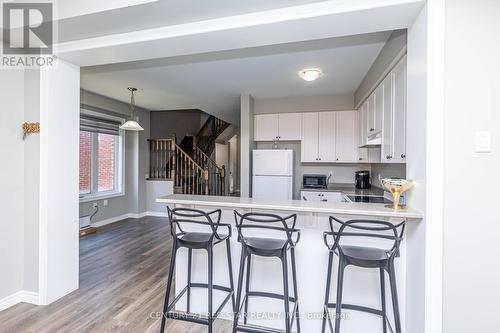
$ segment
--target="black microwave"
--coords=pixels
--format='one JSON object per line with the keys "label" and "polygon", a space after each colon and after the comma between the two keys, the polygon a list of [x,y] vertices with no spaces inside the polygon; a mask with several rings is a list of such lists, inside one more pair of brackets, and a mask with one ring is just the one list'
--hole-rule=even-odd
{"label": "black microwave", "polygon": [[327,177],[326,175],[312,174],[304,174],[303,177],[303,188],[327,188]]}

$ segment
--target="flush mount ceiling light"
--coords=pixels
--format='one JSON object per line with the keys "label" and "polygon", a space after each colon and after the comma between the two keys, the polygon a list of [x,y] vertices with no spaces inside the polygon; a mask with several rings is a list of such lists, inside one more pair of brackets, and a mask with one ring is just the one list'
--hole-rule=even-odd
{"label": "flush mount ceiling light", "polygon": [[308,81],[313,81],[320,77],[322,74],[321,70],[319,69],[314,68],[310,68],[308,69],[304,69],[299,72],[299,75],[303,80]]}
{"label": "flush mount ceiling light", "polygon": [[128,87],[128,89],[131,93],[130,104],[131,114],[131,118],[125,122],[125,123],[120,126],[120,129],[124,130],[133,131],[141,131],[145,129],[135,120],[135,105],[134,92],[138,90],[136,89],[138,88]]}

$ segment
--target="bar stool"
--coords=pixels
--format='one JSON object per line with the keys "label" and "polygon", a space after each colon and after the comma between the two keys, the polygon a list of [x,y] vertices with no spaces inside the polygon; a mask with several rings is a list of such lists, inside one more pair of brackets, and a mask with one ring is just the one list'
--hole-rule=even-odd
{"label": "bar stool", "polygon": [[[262,297],[283,300],[285,311],[285,333],[292,333],[294,319],[296,320],[297,332],[300,333],[300,327],[295,256],[294,249],[300,238],[300,230],[295,229],[296,215],[294,214],[284,218],[274,214],[250,213],[241,214],[235,210],[235,217],[238,234],[238,240],[242,245],[237,294],[237,308],[234,319],[233,332],[248,332],[255,333],[278,332],[273,329],[267,329],[248,325],[248,305],[250,297]],[[250,290],[250,273],[252,256],[275,257],[281,259],[284,290],[284,295],[273,293]],[[257,231],[261,234],[266,232],[280,234],[283,238],[263,238],[246,235],[246,231],[251,232],[250,230]],[[289,251],[292,271],[293,297],[289,294],[288,263]],[[246,270],[245,298],[241,301],[245,266]],[[240,314],[244,304],[243,325],[239,323]],[[290,302],[295,304],[291,315],[290,311]]]}
{"label": "bar stool", "polygon": [[[324,313],[322,325],[322,333],[325,332],[327,318],[331,332],[340,333],[341,309],[347,309],[365,312],[382,316],[383,333],[387,333],[387,324],[392,332],[394,332],[387,316],[386,311],[385,288],[385,272],[388,271],[392,300],[395,328],[396,333],[402,333],[401,328],[394,261],[399,255],[399,249],[404,233],[406,220],[396,225],[387,222],[378,220],[352,220],[344,222],[334,217],[329,218],[330,232],[324,232],[324,241],[329,250],[329,255],[326,292],[324,306]],[[371,308],[363,306],[342,303],[344,269],[350,265],[366,268],[378,268],[380,275],[381,299],[381,310]],[[379,248],[348,245],[341,242],[347,237],[353,237],[350,239],[359,239],[372,240],[376,239],[383,240],[388,246],[383,249]],[[329,296],[332,274],[332,264],[334,253],[339,259],[336,303],[329,303]],[[336,308],[335,329],[333,327],[329,313],[330,308]],[[334,223],[341,227],[335,232]],[[334,242],[330,245],[328,240],[331,236]]]}
{"label": "bar stool", "polygon": [[[168,214],[171,227],[171,232],[173,239],[173,246],[166,291],[160,332],[163,333],[165,329],[166,318],[175,319],[206,325],[209,333],[213,332],[213,322],[219,315],[221,311],[231,297],[232,303],[233,311],[235,311],[235,303],[233,278],[230,247],[231,227],[229,224],[224,224],[220,223],[221,213],[220,209],[207,213],[200,210],[184,208],[176,208],[172,209],[168,208]],[[188,248],[188,280],[186,286],[173,301],[170,305],[168,303],[174,276],[174,272],[177,250],[183,247]],[[226,243],[230,287],[226,287],[213,284],[213,252],[214,246],[224,242]],[[192,251],[196,249],[202,249],[207,251],[208,255],[208,283],[191,283]],[[196,315],[190,314],[190,308],[191,288],[206,288],[208,291],[208,306],[207,319]],[[227,295],[217,310],[213,313],[213,291],[214,289],[228,293]],[[187,312],[184,314],[170,312],[175,305],[183,296],[187,291]],[[210,232],[187,232],[182,229],[182,225],[195,225],[202,226]],[[219,227],[227,228],[224,233],[219,233]]]}

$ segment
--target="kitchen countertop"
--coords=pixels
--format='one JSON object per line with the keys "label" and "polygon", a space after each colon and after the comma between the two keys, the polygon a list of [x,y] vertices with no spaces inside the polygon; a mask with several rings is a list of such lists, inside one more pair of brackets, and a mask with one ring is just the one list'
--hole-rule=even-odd
{"label": "kitchen countertop", "polygon": [[371,188],[367,189],[359,189],[355,188],[354,184],[348,183],[330,183],[326,189],[312,188],[301,188],[301,191],[327,192],[341,192],[347,195],[355,195],[378,196],[384,196],[384,189],[372,186]]}
{"label": "kitchen countertop", "polygon": [[410,208],[396,211],[390,208],[384,207],[384,204],[355,202],[350,203],[340,202],[319,202],[296,200],[274,200],[236,197],[231,197],[196,195],[187,195],[175,194],[157,198],[155,202],[169,204],[178,204],[200,206],[208,206],[216,208],[231,208],[258,209],[297,212],[354,215],[395,218],[406,218],[415,220],[419,220],[423,218],[423,213]]}

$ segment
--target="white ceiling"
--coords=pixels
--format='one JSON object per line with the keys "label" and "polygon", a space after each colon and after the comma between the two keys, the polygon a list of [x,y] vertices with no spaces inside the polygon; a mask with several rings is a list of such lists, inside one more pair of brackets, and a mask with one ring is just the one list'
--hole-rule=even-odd
{"label": "white ceiling", "polygon": [[59,17],[64,18],[58,22],[58,41],[64,42],[100,36],[141,30],[172,25],[187,23],[242,14],[317,2],[322,2],[322,0],[203,0],[159,0],[153,1],[141,0],[59,0],[61,12]]}
{"label": "white ceiling", "polygon": [[[152,110],[185,109],[198,108],[231,121],[238,118],[240,94],[249,92],[255,99],[278,98],[293,96],[336,95],[353,94],[382,48],[391,32],[381,32],[370,34],[248,49],[173,58],[82,68],[81,85],[83,89],[126,102],[129,98],[126,88],[130,86],[138,87],[136,101],[139,106]],[[325,73],[315,82],[304,82],[297,74],[298,70],[310,67],[318,67]]]}

